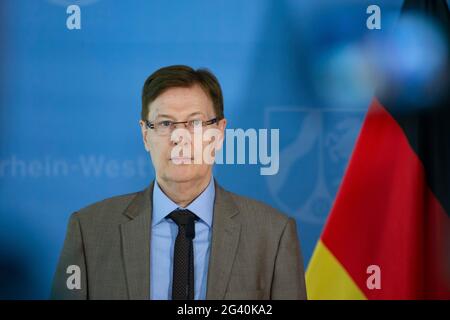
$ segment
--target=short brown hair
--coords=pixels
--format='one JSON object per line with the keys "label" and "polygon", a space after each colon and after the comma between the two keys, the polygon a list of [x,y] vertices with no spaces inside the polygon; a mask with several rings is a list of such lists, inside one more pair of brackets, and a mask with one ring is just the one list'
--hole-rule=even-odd
{"label": "short brown hair", "polygon": [[141,119],[146,121],[149,111],[149,104],[153,101],[161,94],[168,89],[174,87],[190,87],[196,84],[200,85],[213,102],[213,106],[216,116],[219,120],[224,118],[223,105],[223,97],[220,85],[216,77],[209,70],[204,68],[195,70],[189,66],[181,65],[173,65],[171,66],[164,67],[156,71],[147,78],[142,89],[142,104]]}

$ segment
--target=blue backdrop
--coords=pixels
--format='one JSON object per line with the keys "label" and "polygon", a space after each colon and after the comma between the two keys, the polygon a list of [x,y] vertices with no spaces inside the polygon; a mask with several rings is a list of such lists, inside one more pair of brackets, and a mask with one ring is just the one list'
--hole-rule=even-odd
{"label": "blue backdrop", "polygon": [[[71,213],[93,202],[115,195],[137,191],[146,187],[154,177],[150,159],[143,147],[138,124],[140,113],[140,91],[147,76],[159,67],[174,64],[185,64],[195,67],[207,67],[215,73],[222,85],[229,128],[280,128],[280,169],[277,175],[261,176],[259,165],[216,165],[213,173],[224,187],[237,193],[261,200],[296,218],[306,267],[331,207],[372,95],[374,90],[365,66],[363,42],[377,31],[366,28],[367,7],[373,1],[227,0],[152,1],[64,0],[1,0],[1,57],[0,202],[0,298],[48,298],[53,274],[64,239],[68,218]],[[382,27],[387,26],[398,13],[402,1],[376,1],[382,10]],[[81,29],[68,30],[66,7],[71,4],[79,5],[81,12]]]}

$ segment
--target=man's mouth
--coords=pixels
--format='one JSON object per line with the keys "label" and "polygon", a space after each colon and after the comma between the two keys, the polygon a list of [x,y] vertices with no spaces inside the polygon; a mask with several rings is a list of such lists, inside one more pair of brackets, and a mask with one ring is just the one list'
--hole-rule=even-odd
{"label": "man's mouth", "polygon": [[171,161],[175,163],[192,162],[194,159],[190,157],[173,157],[169,159],[171,160]]}

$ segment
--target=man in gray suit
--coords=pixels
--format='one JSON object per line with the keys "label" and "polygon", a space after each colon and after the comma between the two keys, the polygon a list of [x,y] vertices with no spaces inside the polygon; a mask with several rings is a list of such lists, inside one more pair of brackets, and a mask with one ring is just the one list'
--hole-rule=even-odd
{"label": "man in gray suit", "polygon": [[[215,76],[206,69],[195,70],[186,66],[170,66],[158,70],[146,80],[142,93],[142,110],[140,124],[145,149],[149,151],[157,178],[143,191],[114,197],[95,203],[72,214],[68,226],[66,237],[54,279],[51,297],[57,299],[306,299],[303,264],[295,220],[260,202],[224,190],[213,177],[211,161],[195,161],[199,151],[214,143],[210,156],[222,145],[226,123],[223,112],[223,99],[220,86]],[[206,128],[214,131],[214,138],[196,143],[191,134]],[[188,136],[173,134],[181,128]]]}

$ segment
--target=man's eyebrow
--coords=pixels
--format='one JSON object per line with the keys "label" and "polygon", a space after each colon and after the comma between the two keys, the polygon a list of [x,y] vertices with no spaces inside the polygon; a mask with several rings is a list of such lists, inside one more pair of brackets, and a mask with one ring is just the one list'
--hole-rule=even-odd
{"label": "man's eyebrow", "polygon": [[198,112],[194,112],[188,115],[188,117],[190,117],[196,115],[204,115],[204,113],[202,112],[196,111]]}
{"label": "man's eyebrow", "polygon": [[167,118],[175,120],[176,119],[172,116],[167,114],[160,114],[155,118]]}

